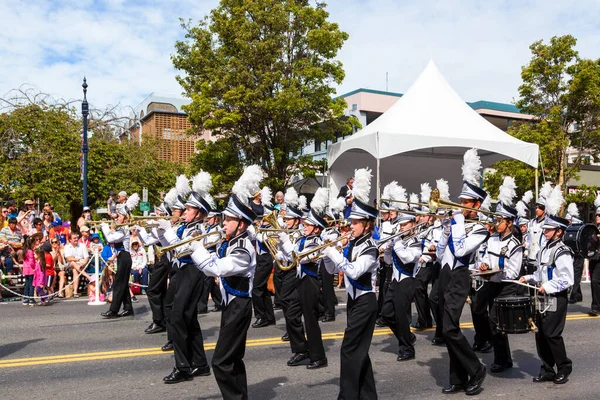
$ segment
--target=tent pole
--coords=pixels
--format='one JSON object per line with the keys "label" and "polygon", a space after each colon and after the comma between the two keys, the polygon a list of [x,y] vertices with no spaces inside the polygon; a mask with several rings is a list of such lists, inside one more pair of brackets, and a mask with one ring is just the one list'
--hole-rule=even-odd
{"label": "tent pole", "polygon": [[[377,133],[377,150],[376,169],[377,167],[376,175],[377,173],[376,180],[377,180],[376,185],[376,207],[379,207],[380,201],[380,167],[379,146],[379,133]],[[377,226],[380,226],[381,222],[380,214],[378,212],[377,214]]]}
{"label": "tent pole", "polygon": [[536,168],[535,171],[535,197],[537,200],[538,196],[539,181],[538,174],[538,168]]}

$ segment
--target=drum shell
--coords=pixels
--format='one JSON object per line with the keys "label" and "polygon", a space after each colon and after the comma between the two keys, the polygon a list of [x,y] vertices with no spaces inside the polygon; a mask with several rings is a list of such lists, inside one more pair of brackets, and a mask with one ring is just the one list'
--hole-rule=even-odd
{"label": "drum shell", "polygon": [[494,299],[494,306],[496,309],[497,321],[498,319],[497,329],[502,332],[509,334],[514,334],[527,333],[531,331],[530,324],[530,318],[532,318],[532,299],[528,296],[508,296],[504,297],[498,297]]}
{"label": "drum shell", "polygon": [[600,232],[596,226],[592,224],[581,224],[579,225],[572,225],[568,226],[563,237],[563,241],[575,254],[586,258],[590,258],[597,254],[599,241],[598,240],[598,235]]}

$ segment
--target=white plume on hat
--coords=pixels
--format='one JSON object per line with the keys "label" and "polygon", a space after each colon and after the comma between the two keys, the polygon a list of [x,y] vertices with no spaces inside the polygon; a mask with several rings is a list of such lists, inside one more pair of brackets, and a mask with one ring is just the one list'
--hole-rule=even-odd
{"label": "white plume on hat", "polygon": [[540,190],[539,194],[541,198],[547,199],[550,194],[551,194],[552,190],[552,183],[550,182],[545,182]]}
{"label": "white plume on hat", "polygon": [[411,204],[409,205],[417,205],[419,202],[419,196],[415,193],[411,193],[409,196],[409,201]]}
{"label": "white plume on hat", "polygon": [[213,185],[210,173],[205,171],[201,171],[192,178],[192,190],[199,195],[209,204],[212,209],[217,208],[212,197],[209,192]]}
{"label": "white plume on hat", "polygon": [[387,200],[387,202],[391,208],[398,209],[408,209],[408,205],[404,203],[399,203],[396,201],[407,201],[406,189],[398,185],[397,181],[393,181],[384,187],[384,195],[382,198]]}
{"label": "white plume on hat", "polygon": [[339,213],[345,208],[346,204],[346,199],[343,197],[338,197],[338,198],[334,200],[333,204],[331,205],[331,209],[333,213]]}
{"label": "white plume on hat", "polygon": [[354,182],[352,190],[353,196],[357,199],[366,204],[370,203],[369,202],[369,198],[371,186],[371,182],[372,174],[370,169],[366,168],[362,168],[360,169],[356,169],[354,175]]}
{"label": "white plume on hat", "polygon": [[133,193],[127,200],[125,204],[125,209],[127,213],[131,213],[139,203],[140,199],[139,195],[137,193]]}
{"label": "white plume on hat", "polygon": [[526,205],[527,205],[530,203],[533,198],[533,193],[531,190],[527,190],[529,191],[526,191],[520,201]]}
{"label": "white plume on hat", "polygon": [[166,206],[170,208],[177,203],[178,197],[178,193],[176,188],[171,188],[164,198],[163,201],[165,205]]}
{"label": "white plume on hat", "polygon": [[184,174],[180,175],[176,178],[176,184],[177,194],[183,198],[187,198],[187,197],[191,192],[192,190],[188,179]]}
{"label": "white plume on hat", "polygon": [[298,198],[298,207],[300,210],[304,210],[307,209],[307,199],[305,195],[300,195]]}
{"label": "white plume on hat", "polygon": [[527,217],[527,206],[523,201],[519,201],[516,205],[515,207],[517,211],[519,217],[524,218],[522,217]]}
{"label": "white plume on hat", "polygon": [[266,206],[271,206],[272,202],[272,191],[268,186],[264,186],[260,191],[261,195],[261,202],[263,206],[268,205]]}
{"label": "white plume on hat", "polygon": [[259,189],[259,183],[263,177],[263,172],[259,165],[251,165],[244,168],[244,171],[240,177],[235,183],[232,189],[232,193],[234,193],[241,202],[247,206],[250,206],[251,199]]}
{"label": "white plume on hat", "polygon": [[322,215],[327,209],[329,193],[328,189],[322,187],[317,189],[313,198],[310,204],[310,208],[320,215]]}
{"label": "white plume on hat", "polygon": [[422,183],[420,187],[421,188],[421,192],[420,194],[421,198],[421,202],[427,204],[429,203],[430,197],[432,190],[431,186],[427,183]]}
{"label": "white plume on hat", "polygon": [[579,210],[576,204],[577,203],[570,203],[568,206],[567,210],[567,214],[572,218],[578,218],[580,214],[579,215]]}
{"label": "white plume on hat", "polygon": [[505,205],[509,206],[513,206],[513,200],[516,196],[516,188],[517,188],[514,177],[506,176],[504,179],[503,184],[500,186],[499,191],[498,201]]}
{"label": "white plume on hat", "polygon": [[596,207],[600,207],[600,194],[598,194],[594,202],[594,206]]}
{"label": "white plume on hat", "polygon": [[480,170],[482,165],[480,158],[477,153],[477,149],[473,148],[465,152],[463,159],[462,172],[463,180],[473,185],[478,185],[481,177]]}
{"label": "white plume on hat", "polygon": [[299,201],[298,197],[298,193],[296,191],[294,187],[289,187],[286,191],[284,196],[284,200],[285,204],[295,207],[297,206]]}
{"label": "white plume on hat", "polygon": [[492,199],[493,198],[489,195],[488,195],[481,204],[480,207],[480,209],[486,211],[490,211]]}
{"label": "white plume on hat", "polygon": [[439,179],[437,180],[436,181],[437,189],[439,190],[440,198],[441,199],[445,200],[449,200],[450,196],[449,190],[449,186],[448,182],[444,179]]}
{"label": "white plume on hat", "polygon": [[561,187],[557,184],[546,199],[546,212],[550,215],[554,216],[558,216],[558,214],[564,202],[564,198],[562,192]]}

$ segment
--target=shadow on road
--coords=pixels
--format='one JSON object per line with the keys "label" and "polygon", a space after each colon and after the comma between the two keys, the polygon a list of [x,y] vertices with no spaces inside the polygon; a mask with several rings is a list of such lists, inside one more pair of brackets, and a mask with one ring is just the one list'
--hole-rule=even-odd
{"label": "shadow on road", "polygon": [[442,357],[436,358],[433,357],[427,361],[417,361],[418,366],[424,366],[429,367],[430,374],[436,381],[437,386],[442,387],[446,386],[448,383],[449,358],[446,352],[442,354]]}
{"label": "shadow on road", "polygon": [[45,340],[46,339],[40,338],[38,339],[34,339],[18,342],[0,345],[0,359],[8,356],[23,349],[28,345],[34,343]]}
{"label": "shadow on road", "polygon": [[[254,384],[248,386],[248,394],[249,398],[259,398],[262,400],[268,400],[277,398],[279,396],[274,389],[284,384],[288,381],[287,377],[282,376],[280,377],[270,378],[258,383]],[[219,395],[204,397],[198,397],[197,400],[204,400],[221,399],[223,398],[220,393]]]}

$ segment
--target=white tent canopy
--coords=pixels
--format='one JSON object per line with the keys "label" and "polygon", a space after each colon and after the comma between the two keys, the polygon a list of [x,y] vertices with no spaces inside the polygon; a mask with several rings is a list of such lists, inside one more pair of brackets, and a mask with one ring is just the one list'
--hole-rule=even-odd
{"label": "white tent canopy", "polygon": [[418,193],[420,182],[430,182],[435,188],[435,179],[443,178],[449,181],[452,195],[457,195],[460,188],[462,156],[468,148],[478,148],[484,168],[499,160],[510,158],[518,160],[537,168],[539,150],[538,145],[521,141],[511,136],[487,121],[462,100],[443,77],[431,60],[417,80],[403,96],[381,116],[358,132],[345,140],[331,145],[328,150],[328,158],[331,192],[335,193],[353,174],[356,168],[371,167],[377,181],[372,184],[371,199],[378,197],[378,184],[384,185],[395,179],[409,191]]}

